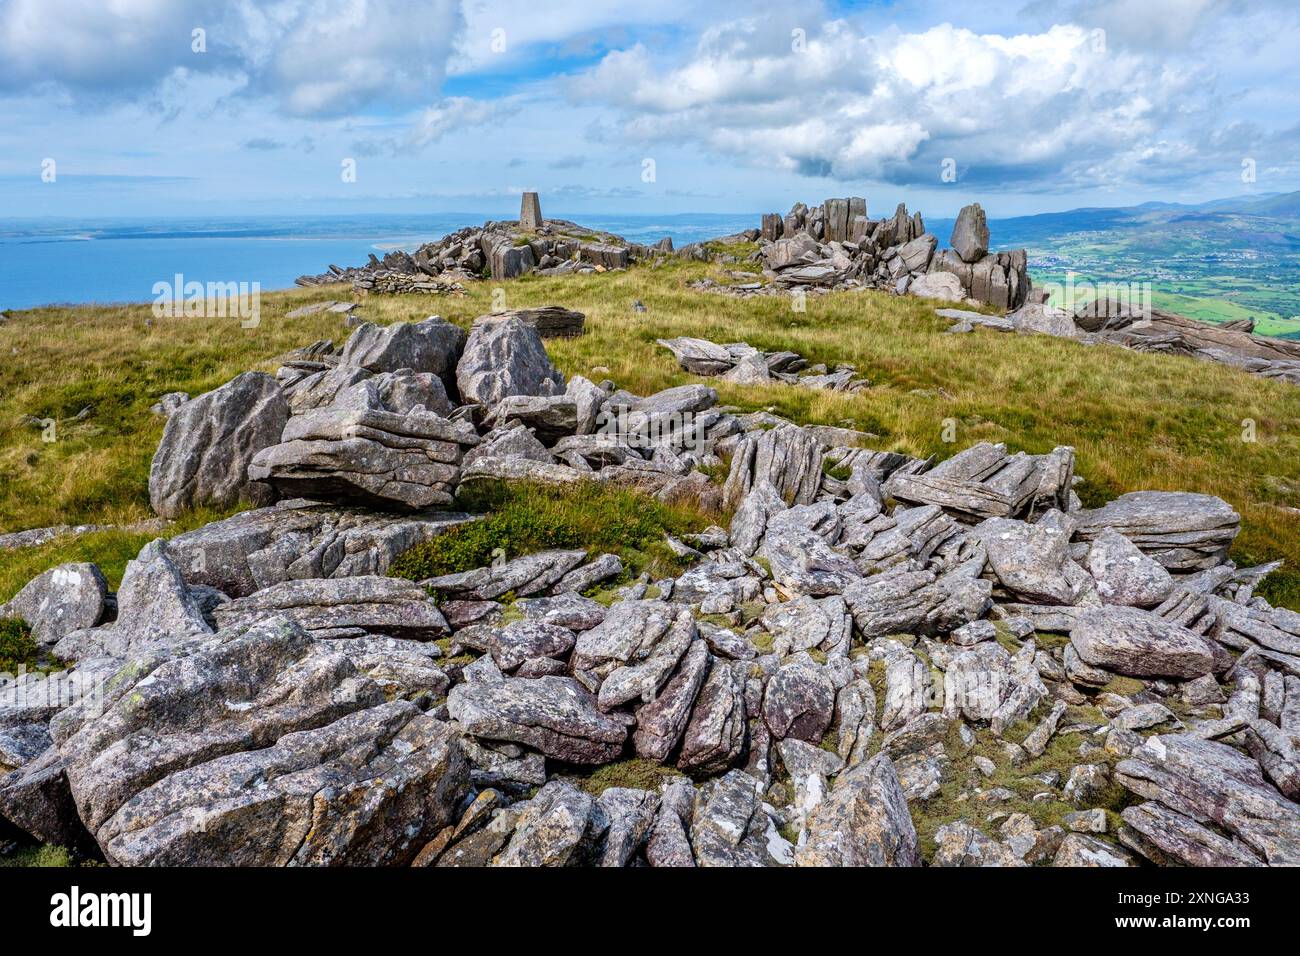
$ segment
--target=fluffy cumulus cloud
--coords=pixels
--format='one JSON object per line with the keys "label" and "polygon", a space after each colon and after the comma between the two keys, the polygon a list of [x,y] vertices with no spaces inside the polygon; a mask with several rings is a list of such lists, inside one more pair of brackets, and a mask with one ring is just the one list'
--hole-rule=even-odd
{"label": "fluffy cumulus cloud", "polygon": [[271,3],[233,0],[0,0],[0,92],[61,91],[82,105],[154,95],[179,75],[214,73],[228,74],[240,82],[235,95],[267,99],[283,114],[304,117],[336,117],[376,108],[399,108],[435,99],[464,22],[459,0],[277,0]]}
{"label": "fluffy cumulus cloud", "polygon": [[[1033,32],[985,33],[944,23],[921,29],[867,32],[862,21],[823,18],[818,7],[742,19],[708,28],[688,56],[665,55],[641,45],[611,53],[571,83],[571,96],[607,104],[620,114],[620,135],[649,144],[699,143],[738,162],[846,181],[878,181],[912,185],[938,182],[944,170],[954,165],[962,181],[1020,189],[1051,190],[1186,177],[1236,161],[1248,146],[1239,136],[1216,136],[1212,67],[1201,59],[1165,56],[1114,40],[1121,24],[1112,0],[1093,0],[1074,22],[1053,24]],[[1228,0],[1149,0],[1163,17],[1213,12]],[[1166,28],[1168,43],[1187,43],[1190,35]]]}

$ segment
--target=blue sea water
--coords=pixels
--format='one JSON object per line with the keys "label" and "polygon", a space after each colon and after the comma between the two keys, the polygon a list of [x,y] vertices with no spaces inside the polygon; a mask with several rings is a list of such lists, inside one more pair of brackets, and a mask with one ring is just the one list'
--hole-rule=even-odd
{"label": "blue sea water", "polygon": [[[451,232],[498,217],[466,213],[413,216],[387,215],[364,216],[184,219],[157,221],[120,219],[79,222],[0,220],[0,311],[41,305],[152,301],[155,282],[172,283],[178,273],[188,282],[259,282],[263,291],[290,287],[299,275],[323,273],[331,263],[344,267],[363,264],[371,252],[379,256],[395,249],[411,250]],[[678,246],[759,226],[759,214],[698,214],[651,216],[556,214],[595,229],[610,231],[637,242],[653,243],[668,235]]]}

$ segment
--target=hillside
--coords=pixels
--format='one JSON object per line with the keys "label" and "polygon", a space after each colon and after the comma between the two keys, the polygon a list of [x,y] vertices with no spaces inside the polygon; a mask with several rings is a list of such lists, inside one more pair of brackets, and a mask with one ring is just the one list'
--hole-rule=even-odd
{"label": "hillside", "polygon": [[[806,313],[792,313],[787,300],[731,298],[688,289],[687,283],[727,268],[693,261],[610,274],[518,279],[503,283],[510,308],[560,303],[588,314],[587,335],[548,346],[562,372],[609,378],[639,395],[692,380],[654,341],[682,334],[798,352],[814,362],[855,364],[873,385],[855,395],[713,381],[725,401],[746,409],[769,408],[798,422],[845,425],[878,435],[878,449],[945,458],[980,441],[1005,442],[1009,449],[1041,454],[1062,443],[1076,447],[1083,503],[1095,506],[1130,490],[1155,489],[1197,491],[1221,496],[1240,512],[1244,524],[1233,555],[1240,565],[1286,559],[1260,592],[1275,602],[1300,609],[1300,515],[1294,511],[1300,495],[1300,390],[1203,363],[1078,344],[1041,336],[949,335],[930,307],[918,300],[868,292],[842,292],[808,299]],[[249,367],[274,371],[279,355],[319,339],[341,340],[349,330],[329,312],[290,320],[285,314],[322,297],[349,297],[344,289],[266,293],[259,328],[244,330],[233,322],[153,318],[148,307],[44,309],[18,313],[0,328],[0,346],[10,358],[0,375],[0,533],[55,524],[105,524],[121,528],[0,556],[0,601],[44,568],[72,559],[100,561],[112,582],[153,531],[130,526],[150,519],[146,477],[164,422],[148,410],[162,393],[209,391]],[[361,306],[366,318],[383,323],[419,319],[434,311],[463,325],[492,309],[492,284],[475,283],[464,298],[407,296],[371,297]],[[55,442],[23,418],[58,419]],[[1255,422],[1256,443],[1240,440],[1246,419]],[[169,533],[199,524],[212,516],[183,518]],[[956,423],[956,443],[944,443],[944,425]]]}
{"label": "hillside", "polygon": [[1064,282],[1068,270],[1077,274],[1077,281],[1121,283],[1151,283],[1157,307],[1172,309],[1190,317],[1214,323],[1254,317],[1258,334],[1300,339],[1300,218],[1300,192],[1261,197],[1244,196],[1192,205],[1152,202],[1132,207],[1088,208],[994,221],[991,226],[995,243],[1005,247],[1024,246],[1029,250],[1031,272],[1040,281]]}

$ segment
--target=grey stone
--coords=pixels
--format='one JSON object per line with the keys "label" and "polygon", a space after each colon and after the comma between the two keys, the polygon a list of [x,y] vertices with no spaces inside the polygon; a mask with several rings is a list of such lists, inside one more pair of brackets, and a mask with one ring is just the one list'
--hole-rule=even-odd
{"label": "grey stone", "polygon": [[136,558],[128,562],[117,595],[117,617],[112,623],[96,628],[68,633],[55,645],[54,654],[65,660],[78,660],[102,655],[121,657],[144,650],[153,645],[183,642],[192,637],[210,634],[211,629],[195,596],[189,591],[165,541],[158,539],[145,546]]}
{"label": "grey stone", "polygon": [[492,862],[495,866],[518,867],[561,867],[580,860],[592,840],[591,828],[595,809],[595,799],[565,781],[550,781],[530,800],[518,808],[519,814],[511,840]]}
{"label": "grey stone", "polygon": [[1207,642],[1188,629],[1136,608],[1106,606],[1086,609],[1077,617],[1070,635],[1072,645],[1085,663],[1129,676],[1195,678],[1211,672],[1214,666],[1213,654]]}
{"label": "grey stone", "polygon": [[665,683],[697,635],[691,611],[683,605],[656,600],[630,600],[613,605],[601,624],[579,636],[572,659],[573,672],[598,685],[601,710],[607,710],[640,697],[648,703]]}
{"label": "grey stone", "polygon": [[259,621],[276,616],[288,617],[308,631],[321,636],[351,636],[359,631],[419,640],[432,640],[450,633],[449,626],[434,602],[420,586],[402,579],[373,576],[358,576],[348,578],[286,581],[218,606],[214,612],[219,628],[247,627]]}
{"label": "grey stone", "polygon": [[711,667],[712,659],[705,641],[698,640],[693,641],[681,660],[675,672],[652,701],[637,708],[634,744],[638,756],[663,763],[681,740],[700,690]]}
{"label": "grey stone", "polygon": [[763,718],[774,738],[779,740],[788,736],[819,744],[831,724],[835,703],[835,687],[823,669],[804,654],[788,659],[768,681],[763,698]]}
{"label": "grey stone", "polygon": [[258,452],[249,466],[249,478],[268,482],[287,495],[350,501],[409,511],[451,504],[464,450],[479,443],[472,427],[425,412],[400,415],[386,411],[365,409],[351,410],[328,407],[295,416],[285,427],[281,443]]}
{"label": "grey stone", "polygon": [[[1236,838],[1236,842],[1270,865],[1294,865],[1300,861],[1300,807],[1283,797],[1264,777],[1257,762],[1228,745],[1183,734],[1151,736],[1115,767],[1115,780],[1140,797],[1157,802],[1202,826],[1220,827]],[[1187,838],[1197,842],[1198,834],[1192,833]]]}
{"label": "grey stone", "polygon": [[585,550],[570,550],[550,550],[522,556],[497,565],[492,565],[424,580],[419,583],[444,595],[471,600],[492,600],[510,592],[521,597],[536,595],[551,588],[586,559]]}
{"label": "grey stone", "polygon": [[368,322],[358,326],[346,343],[340,356],[340,367],[360,367],[373,373],[396,372],[402,369],[431,373],[439,377],[449,397],[456,394],[455,368],[466,343],[465,331],[436,315],[414,323],[399,322],[383,327]]}
{"label": "grey stone", "polygon": [[272,507],[246,511],[169,539],[167,546],[187,584],[211,586],[232,597],[241,597],[285,580],[350,577],[360,575],[385,575],[396,557],[471,518],[463,514],[447,513],[408,515],[387,515],[351,508],[299,500],[281,502]]}
{"label": "grey stone", "polygon": [[984,258],[988,253],[989,231],[984,211],[977,202],[963,207],[957,217],[950,240],[951,247],[965,263],[974,263]]}
{"label": "grey stone", "polygon": [[554,759],[581,764],[599,764],[614,760],[622,752],[631,719],[627,714],[605,715],[597,708],[595,697],[573,678],[558,676],[545,676],[533,679],[513,678],[491,683],[467,683],[453,687],[448,698],[448,713],[464,732],[486,740],[514,742],[531,747]]}
{"label": "grey stone", "polygon": [[0,618],[15,617],[22,619],[30,626],[33,639],[42,644],[52,644],[71,632],[96,625],[106,611],[107,583],[96,565],[89,563],[68,563],[53,568],[32,579],[6,604],[0,606]]}
{"label": "grey stone", "polygon": [[103,707],[80,702],[57,715],[50,726],[80,815],[110,861],[121,864],[224,865],[405,864],[442,827],[449,824],[468,783],[463,756],[450,729],[406,701],[385,702],[385,693],[344,655],[282,618],[242,631],[224,632],[188,653],[154,652],[133,658],[109,685]]}
{"label": "grey stone", "polygon": [[1018,600],[1055,605],[1073,605],[1078,603],[1092,583],[1085,572],[1070,557],[1068,536],[1055,528],[1004,518],[989,518],[977,525],[972,532],[987,548],[989,566],[1002,585]]}
{"label": "grey stone", "polygon": [[719,866],[767,867],[789,864],[792,860],[792,848],[778,833],[774,822],[763,807],[759,791],[761,784],[742,770],[733,770],[704,786],[697,799],[689,834],[697,865],[702,867]]}
{"label": "grey stone", "polygon": [[1093,540],[1088,553],[1086,567],[1096,583],[1098,595],[1105,604],[1153,608],[1161,604],[1172,592],[1174,585],[1171,575],[1159,562],[1143,553],[1132,541],[1116,531],[1106,529]]}
{"label": "grey stone", "polygon": [[151,465],[149,480],[150,504],[161,517],[174,518],[199,505],[225,509],[243,501],[262,506],[275,499],[270,487],[256,483],[246,472],[256,453],[279,442],[290,408],[273,376],[258,372],[246,372],[217,389],[182,405],[170,416]]}
{"label": "grey stone", "polygon": [[1203,570],[1222,564],[1240,526],[1240,517],[1227,503],[1214,496],[1179,492],[1142,491],[1126,494],[1098,509],[1081,511],[1076,514],[1079,539],[1091,541],[1108,529],[1121,533],[1168,570],[1177,572]]}
{"label": "grey stone", "polygon": [[550,362],[537,330],[517,318],[495,319],[489,316],[476,320],[455,371],[462,400],[493,406],[506,396],[519,395],[547,396],[563,394],[565,384],[563,377]]}

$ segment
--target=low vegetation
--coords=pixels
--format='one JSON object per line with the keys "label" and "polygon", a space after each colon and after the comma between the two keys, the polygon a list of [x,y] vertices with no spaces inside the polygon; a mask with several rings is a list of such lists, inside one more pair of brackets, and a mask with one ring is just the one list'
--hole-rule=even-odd
{"label": "low vegetation", "polygon": [[[563,372],[613,380],[639,394],[692,380],[654,340],[683,334],[796,351],[816,362],[850,362],[871,379],[874,387],[852,396],[784,386],[747,387],[713,380],[724,401],[747,409],[769,408],[798,422],[843,425],[874,433],[876,448],[943,458],[980,440],[1006,442],[1010,449],[1042,454],[1060,443],[1076,447],[1082,501],[1092,507],[1132,489],[1185,490],[1221,495],[1242,514],[1243,528],[1233,555],[1241,564],[1286,559],[1259,592],[1274,603],[1300,609],[1300,389],[1211,364],[1037,336],[1014,336],[985,331],[953,336],[923,301],[871,292],[809,296],[803,313],[782,296],[740,299],[689,289],[688,282],[735,266],[675,261],[621,273],[521,279],[472,285],[465,297],[404,296],[366,299],[362,312],[373,321],[417,320],[435,312],[464,325],[492,309],[493,289],[504,289],[508,308],[560,304],[586,312],[588,335],[547,345]],[[148,305],[47,308],[15,313],[0,329],[0,343],[7,360],[0,374],[0,532],[63,523],[129,524],[149,517],[146,475],[164,422],[148,410],[159,394],[177,389],[198,395],[251,367],[274,371],[279,355],[320,338],[342,341],[349,332],[339,316],[325,313],[289,320],[284,315],[309,302],[352,294],[341,287],[265,294],[260,326],[243,330],[235,320],[153,319]],[[58,543],[32,552],[0,554],[0,601],[45,567],[70,559],[104,560],[109,578],[144,536],[114,534]],[[53,442],[23,417],[56,421]]]}
{"label": "low vegetation", "polygon": [[0,674],[16,674],[21,668],[30,671],[36,669],[39,658],[39,649],[31,634],[31,628],[24,622],[15,618],[0,618]]}
{"label": "low vegetation", "polygon": [[618,553],[631,572],[647,570],[663,574],[680,570],[680,560],[662,543],[665,533],[679,535],[704,529],[706,518],[689,507],[666,505],[621,488],[591,482],[568,486],[490,484],[462,492],[457,505],[470,512],[487,515],[481,520],[461,525],[403,554],[389,571],[394,576],[417,580],[474,569],[501,558],[506,560],[541,550],[559,548]]}

